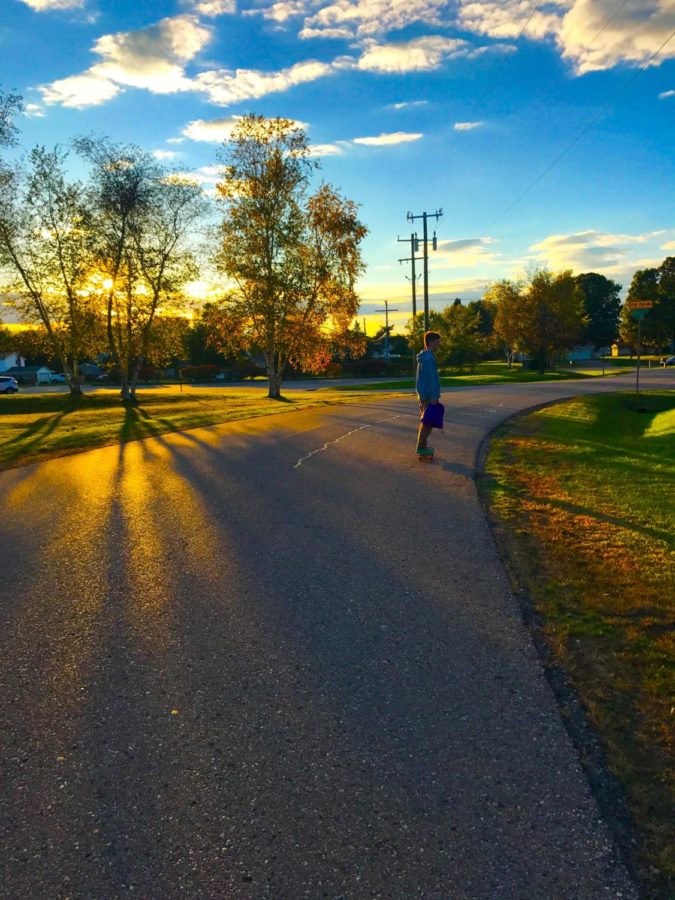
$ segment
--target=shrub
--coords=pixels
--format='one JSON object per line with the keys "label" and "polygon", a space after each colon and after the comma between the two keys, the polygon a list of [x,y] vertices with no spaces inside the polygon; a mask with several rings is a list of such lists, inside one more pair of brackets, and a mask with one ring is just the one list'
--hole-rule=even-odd
{"label": "shrub", "polygon": [[197,365],[195,366],[186,366],[181,369],[181,377],[185,380],[195,382],[207,382],[212,381],[219,372],[219,368],[214,365]]}

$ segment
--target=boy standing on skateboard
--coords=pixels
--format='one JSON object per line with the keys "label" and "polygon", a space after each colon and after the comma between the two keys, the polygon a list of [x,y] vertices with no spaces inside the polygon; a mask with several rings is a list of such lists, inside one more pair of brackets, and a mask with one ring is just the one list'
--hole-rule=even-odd
{"label": "boy standing on skateboard", "polygon": [[[440,334],[433,331],[427,331],[424,336],[424,350],[417,354],[416,390],[420,407],[420,416],[422,417],[427,406],[438,404],[440,400],[440,385],[435,355],[438,350],[440,341]],[[428,439],[433,427],[420,421],[417,442],[417,453],[419,457],[433,457],[433,448],[427,446]]]}

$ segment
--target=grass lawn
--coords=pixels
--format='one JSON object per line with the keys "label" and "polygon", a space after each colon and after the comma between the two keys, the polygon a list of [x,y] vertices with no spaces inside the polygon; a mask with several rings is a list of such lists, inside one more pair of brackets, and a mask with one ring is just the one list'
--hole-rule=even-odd
{"label": "grass lawn", "polygon": [[633,394],[609,394],[566,401],[514,419],[499,428],[491,444],[481,489],[492,515],[498,540],[515,577],[538,614],[554,661],[567,672],[606,751],[609,767],[623,785],[639,832],[638,865],[653,897],[675,897],[675,558],[675,396],[672,392],[644,393],[637,403]]}
{"label": "grass lawn", "polygon": [[[442,387],[463,387],[461,386],[550,381],[561,381],[593,377],[602,377],[602,368],[585,368],[581,366],[541,373],[524,369],[519,364],[509,369],[506,363],[496,362],[484,362],[477,365],[472,373],[446,375],[441,373],[440,382]],[[414,388],[415,384],[413,377],[396,381],[380,381],[376,380],[360,386],[340,386],[338,381],[334,385],[335,390],[349,390],[370,391]],[[605,376],[614,376],[633,370],[624,366],[619,368],[606,366]]]}
{"label": "grass lawn", "polygon": [[155,391],[145,389],[138,392],[139,406],[126,407],[121,404],[118,389],[86,393],[78,404],[71,404],[68,393],[22,394],[0,397],[0,470],[103,445],[138,439],[173,431],[345,402],[364,402],[368,398],[362,394],[351,395],[329,391],[294,391],[282,401],[268,400],[266,384],[259,389],[226,390],[186,388],[183,394],[174,386]]}

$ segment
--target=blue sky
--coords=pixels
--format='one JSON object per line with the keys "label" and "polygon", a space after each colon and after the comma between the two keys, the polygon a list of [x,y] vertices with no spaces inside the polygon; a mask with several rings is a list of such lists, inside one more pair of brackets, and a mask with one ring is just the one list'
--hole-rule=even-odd
{"label": "blue sky", "polygon": [[[248,112],[288,117],[304,124],[325,178],[361,205],[361,216],[371,231],[364,248],[369,270],[359,286],[370,333],[381,318],[372,313],[387,298],[400,310],[394,318],[403,322],[410,313],[409,267],[398,263],[408,248],[396,241],[411,234],[405,213],[444,210],[437,227],[438,251],[430,257],[431,308],[440,308],[453,298],[476,299],[491,280],[516,276],[531,264],[603,273],[628,287],[633,271],[675,254],[675,0],[241,0],[4,0],[0,31],[0,84],[24,95],[28,113],[19,121],[23,146],[64,144],[75,135],[92,132],[139,144],[185,172],[192,172],[211,192],[217,176],[216,149],[238,117]],[[580,140],[572,142],[602,113]]]}

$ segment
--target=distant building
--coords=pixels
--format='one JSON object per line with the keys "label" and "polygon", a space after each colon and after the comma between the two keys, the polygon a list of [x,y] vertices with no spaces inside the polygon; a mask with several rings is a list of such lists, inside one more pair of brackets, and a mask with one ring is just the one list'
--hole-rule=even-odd
{"label": "distant building", "polygon": [[28,385],[50,384],[51,377],[54,373],[53,370],[46,366],[24,366],[15,366],[6,370],[4,374],[10,375],[17,379],[19,384]]}
{"label": "distant building", "polygon": [[0,353],[0,372],[7,373],[10,368],[20,368],[25,367],[25,360],[21,355],[16,352],[9,352],[7,353]]}

